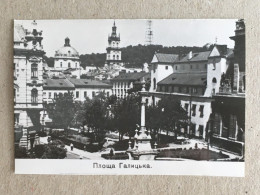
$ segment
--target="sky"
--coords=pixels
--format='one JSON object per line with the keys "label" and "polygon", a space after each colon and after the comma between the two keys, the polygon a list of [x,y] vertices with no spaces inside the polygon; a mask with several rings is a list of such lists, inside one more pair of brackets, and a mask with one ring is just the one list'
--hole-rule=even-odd
{"label": "sky", "polygon": [[[152,21],[153,39],[153,44],[156,44],[166,46],[201,46],[201,47],[207,43],[212,43],[223,44],[227,44],[229,48],[234,48],[234,41],[230,40],[229,37],[234,35],[235,25],[236,19],[157,19]],[[56,50],[57,50],[64,45],[64,39],[69,36],[71,46],[75,48],[80,54],[105,53],[108,42],[108,34],[112,33],[112,28],[114,20],[102,20],[98,19],[96,20],[90,19],[92,20],[36,20],[39,29],[43,31],[43,41],[42,43],[47,56],[50,57],[54,56]],[[117,32],[120,33],[121,41],[120,46],[125,47],[131,45],[145,44],[145,37],[147,26],[147,20],[142,19],[136,20],[126,20],[116,19],[115,21],[117,28]],[[31,25],[32,21],[28,20],[16,20],[15,23],[23,24],[26,29]]]}

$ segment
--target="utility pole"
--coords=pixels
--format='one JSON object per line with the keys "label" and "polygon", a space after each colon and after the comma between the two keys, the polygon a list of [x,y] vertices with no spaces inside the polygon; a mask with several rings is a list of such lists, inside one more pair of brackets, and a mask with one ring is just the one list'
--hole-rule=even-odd
{"label": "utility pole", "polygon": [[147,25],[146,29],[145,38],[145,44],[148,45],[152,45],[153,41],[153,37],[152,24],[152,20],[147,20],[146,25]]}

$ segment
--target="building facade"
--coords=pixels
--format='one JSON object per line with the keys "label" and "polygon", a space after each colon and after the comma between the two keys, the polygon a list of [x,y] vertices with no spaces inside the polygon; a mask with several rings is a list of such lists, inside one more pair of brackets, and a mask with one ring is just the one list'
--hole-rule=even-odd
{"label": "building facade", "polygon": [[43,49],[42,40],[42,31],[38,29],[36,21],[33,21],[28,29],[25,29],[21,24],[15,24],[14,29],[14,95],[14,105],[15,127],[19,126],[25,129],[31,128],[35,130],[40,128],[41,124],[40,123],[41,112],[43,109],[43,67],[43,56],[45,53]]}
{"label": "building facade", "polygon": [[83,79],[63,78],[59,78],[57,79],[46,79],[44,80],[43,93],[43,98],[44,102],[49,103],[53,103],[53,100],[60,94],[64,95],[64,94],[69,92],[73,94],[75,102],[76,101],[85,101],[86,99],[87,98],[92,99],[97,95],[102,92],[107,96],[113,95],[112,94],[112,86],[108,84],[99,81],[88,79]]}
{"label": "building facade", "polygon": [[131,91],[137,91],[141,90],[141,82],[143,77],[148,85],[147,87],[149,90],[150,84],[149,86],[150,80],[150,73],[143,72],[127,73],[123,73],[121,72],[118,76],[113,79],[110,80],[113,87],[112,88],[112,94],[116,96],[118,98],[124,98],[129,95],[130,92],[131,94]]}
{"label": "building facade", "polygon": [[79,54],[75,48],[70,45],[70,39],[67,37],[65,40],[64,46],[59,49],[56,52],[55,50],[54,61],[54,67],[49,67],[48,70],[49,74],[48,72],[49,77],[57,76],[62,75],[72,76],[73,77],[80,78],[80,75],[84,73],[82,73],[83,68],[80,65],[80,63]]}
{"label": "building facade", "polygon": [[207,123],[212,111],[211,104],[213,100],[212,95],[217,93],[219,90],[220,82],[222,74],[226,72],[229,62],[228,58],[232,54],[232,50],[228,49],[226,45],[219,45],[215,44],[213,48],[209,51],[199,52],[196,53],[190,52],[187,55],[181,56],[170,54],[155,54],[151,64],[151,86],[149,92],[148,98],[147,98],[150,105],[154,105],[165,95],[170,95],[180,101],[182,106],[187,112],[189,119],[189,124],[185,132],[191,135],[202,138],[206,138],[207,132]]}
{"label": "building facade", "polygon": [[237,20],[236,25],[235,36],[229,37],[235,41],[234,55],[230,56],[229,65],[225,74],[222,74],[219,87],[219,91],[213,96],[215,100],[212,104],[212,113],[208,125],[209,132],[211,132],[209,139],[212,146],[218,147],[224,150],[228,150],[241,155],[244,156],[245,128],[245,91],[246,87],[245,82],[245,27],[244,20]]}

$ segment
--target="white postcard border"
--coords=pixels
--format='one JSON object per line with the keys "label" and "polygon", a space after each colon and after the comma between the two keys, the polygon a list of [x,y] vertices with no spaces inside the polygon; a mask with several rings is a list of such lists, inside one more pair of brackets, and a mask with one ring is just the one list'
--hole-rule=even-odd
{"label": "white postcard border", "polygon": [[144,161],[124,160],[126,161],[116,160],[103,161],[97,160],[89,160],[69,159],[65,160],[33,159],[15,159],[15,174],[55,174],[78,175],[183,175],[206,176],[216,176],[239,177],[245,177],[245,162],[223,162],[193,161],[169,161],[171,162],[163,161],[158,162],[152,161]]}

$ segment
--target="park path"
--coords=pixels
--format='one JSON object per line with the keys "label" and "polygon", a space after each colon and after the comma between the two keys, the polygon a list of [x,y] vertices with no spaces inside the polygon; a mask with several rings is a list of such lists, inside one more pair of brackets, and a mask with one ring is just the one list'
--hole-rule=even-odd
{"label": "park path", "polygon": [[[73,151],[72,152],[70,146],[66,145],[65,144],[65,148],[66,148],[68,153],[70,153],[80,156],[84,159],[93,160],[103,160],[105,159],[101,157],[102,152],[101,154],[101,152],[92,153],[78,149],[74,147]],[[40,137],[40,143],[47,144],[48,144],[47,137],[48,139],[47,135],[46,137]]]}

